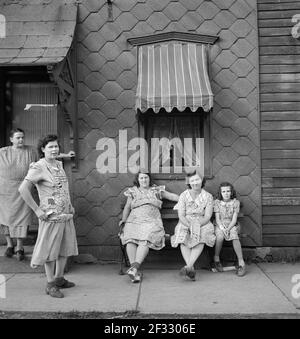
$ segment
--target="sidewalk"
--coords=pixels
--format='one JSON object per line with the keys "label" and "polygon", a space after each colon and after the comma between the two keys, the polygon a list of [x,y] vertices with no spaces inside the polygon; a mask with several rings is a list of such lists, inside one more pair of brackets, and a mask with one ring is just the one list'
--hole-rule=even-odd
{"label": "sidewalk", "polygon": [[141,284],[133,284],[126,275],[122,276],[118,275],[119,265],[115,264],[104,265],[98,264],[83,265],[73,264],[67,278],[76,283],[76,287],[64,291],[65,299],[54,299],[44,294],[45,278],[44,273],[4,273],[0,265],[0,273],[5,276],[6,283],[2,283],[0,290],[6,284],[6,299],[0,298],[0,311],[33,312],[136,312],[142,314],[156,315],[183,314],[188,316],[211,315],[234,315],[287,316],[300,317],[300,299],[293,298],[292,293],[293,287],[300,295],[300,275],[298,288],[291,281],[293,275],[300,274],[300,264],[264,263],[247,265],[248,272],[246,276],[242,278],[237,277],[234,272],[215,273],[205,270],[197,270],[197,282],[186,281],[178,275],[178,269],[160,269],[144,268],[144,277]]}

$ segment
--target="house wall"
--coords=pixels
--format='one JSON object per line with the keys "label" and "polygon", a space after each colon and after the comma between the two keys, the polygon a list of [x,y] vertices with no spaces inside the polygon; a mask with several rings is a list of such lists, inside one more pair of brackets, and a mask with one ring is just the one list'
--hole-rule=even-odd
{"label": "house wall", "polygon": [[[77,211],[76,226],[81,253],[89,252],[102,259],[117,259],[119,252],[118,223],[121,212],[120,204],[122,192],[125,187],[132,185],[133,174],[100,174],[96,168],[97,159],[101,152],[95,148],[98,140],[105,137],[111,138],[117,141],[119,130],[128,129],[128,140],[138,135],[138,125],[134,108],[137,79],[137,50],[127,42],[127,38],[171,31],[180,31],[204,34],[218,35],[220,39],[210,50],[210,73],[212,88],[215,96],[211,128],[212,137],[211,146],[213,179],[208,180],[207,189],[212,193],[216,193],[219,182],[227,180],[233,183],[243,204],[243,232],[249,235],[243,240],[243,244],[249,246],[261,245],[261,208],[260,143],[258,101],[258,41],[256,0],[216,0],[212,1],[196,0],[114,0],[112,8],[112,21],[108,20],[109,9],[106,0],[84,0],[79,5],[79,19],[77,31],[78,64],[77,62],[78,87],[79,169],[74,175],[74,203]],[[178,193],[184,189],[184,183],[168,183],[168,188]]]}
{"label": "house wall", "polygon": [[[263,234],[263,245],[268,246],[299,246],[300,242],[300,151],[300,117],[299,113],[300,105],[300,40],[292,37],[292,29],[300,34],[300,27],[296,30],[296,26],[300,19],[300,2],[296,0],[283,0],[279,2],[274,0],[258,0],[258,9],[260,76],[261,141],[262,171]],[[298,16],[298,21],[292,22],[293,16]]]}

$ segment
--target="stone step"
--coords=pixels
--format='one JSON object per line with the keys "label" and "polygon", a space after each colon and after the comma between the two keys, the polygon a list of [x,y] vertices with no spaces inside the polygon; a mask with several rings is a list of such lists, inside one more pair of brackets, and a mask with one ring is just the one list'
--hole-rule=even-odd
{"label": "stone step", "polygon": [[15,255],[11,258],[9,258],[5,257],[5,254],[6,246],[0,246],[0,274],[4,274],[25,273],[44,273],[44,267],[40,267],[36,269],[34,269],[30,267],[30,263],[33,251],[34,246],[24,246],[25,256],[25,260],[23,261],[19,261],[17,260]]}
{"label": "stone step", "polygon": [[[33,252],[34,246],[24,246],[25,255],[31,258]],[[4,253],[5,253],[7,247],[5,246],[0,246],[0,257],[4,257]]]}

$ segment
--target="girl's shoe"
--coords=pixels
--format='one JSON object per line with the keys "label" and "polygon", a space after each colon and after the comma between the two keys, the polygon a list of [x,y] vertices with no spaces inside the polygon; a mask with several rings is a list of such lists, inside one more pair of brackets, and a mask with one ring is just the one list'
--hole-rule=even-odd
{"label": "girl's shoe", "polygon": [[48,283],[46,287],[46,294],[49,295],[54,298],[64,298],[64,295],[55,284],[55,282],[51,282],[53,283]]}
{"label": "girl's shoe", "polygon": [[237,270],[236,272],[237,276],[242,277],[246,274],[246,267],[245,265],[243,266],[239,266],[238,265]]}
{"label": "girl's shoe", "polygon": [[215,261],[214,264],[214,268],[219,272],[223,272],[223,267],[220,261]]}

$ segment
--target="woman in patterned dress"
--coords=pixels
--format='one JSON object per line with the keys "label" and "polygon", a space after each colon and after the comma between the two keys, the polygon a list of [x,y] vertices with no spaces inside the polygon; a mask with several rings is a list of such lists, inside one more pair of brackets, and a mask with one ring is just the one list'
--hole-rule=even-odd
{"label": "woman in patterned dress", "polygon": [[[24,145],[25,132],[21,129],[18,128],[11,131],[10,136],[10,140],[13,146],[4,147],[0,149],[0,233],[5,236],[7,243],[7,248],[5,252],[5,257],[11,257],[16,254],[18,260],[23,260],[24,256],[23,241],[27,236],[28,227],[31,222],[31,210],[26,204],[20,195],[18,189],[21,183],[24,179],[28,171],[30,163],[38,160],[37,153],[32,147]],[[15,252],[12,238],[17,238],[17,246]]]}
{"label": "woman in patterned dress", "polygon": [[[33,147],[24,144],[25,132],[19,128],[15,128],[10,133],[10,140],[13,146],[4,147],[0,149],[0,233],[5,236],[7,243],[7,248],[4,255],[9,258],[16,254],[18,261],[24,260],[25,256],[23,245],[23,240],[27,237],[28,227],[32,221],[32,212],[29,206],[24,201],[20,195],[18,189],[27,174],[30,164],[38,160],[38,155],[36,151]],[[67,154],[59,154],[58,158],[72,158],[75,154],[72,150]],[[17,238],[17,245],[16,250],[14,249],[13,238]]]}
{"label": "woman in patterned dress", "polygon": [[245,275],[246,271],[245,267],[245,263],[243,259],[241,244],[239,238],[240,226],[237,220],[238,215],[240,208],[240,202],[236,198],[236,193],[234,188],[232,184],[225,182],[220,185],[218,192],[217,198],[214,204],[214,210],[216,217],[216,225],[215,229],[216,237],[216,242],[214,259],[215,267],[219,272],[223,271],[219,256],[221,251],[224,240],[233,242],[233,247],[238,259],[239,264],[237,270],[237,275],[241,277]]}
{"label": "woman in patterned dress", "polygon": [[174,235],[171,238],[171,243],[174,248],[180,245],[181,252],[186,265],[180,270],[180,274],[194,281],[196,274],[194,267],[196,261],[203,251],[205,244],[213,248],[215,242],[214,227],[210,221],[213,211],[213,199],[212,195],[203,189],[204,183],[202,176],[196,171],[188,174],[186,179],[189,189],[186,190],[180,195],[178,203],[174,208],[178,210],[179,222],[176,227]]}
{"label": "woman in patterned dress", "polygon": [[174,201],[178,201],[178,195],[166,191],[164,186],[156,186],[152,185],[151,177],[149,173],[139,172],[136,176],[134,183],[134,187],[128,188],[124,193],[127,197],[127,201],[123,211],[122,219],[119,226],[124,226],[121,231],[120,236],[123,245],[126,245],[126,250],[131,266],[127,272],[128,276],[131,278],[132,282],[138,282],[142,279],[139,270],[140,266],[148,254],[149,249],[160,250],[165,246],[164,239],[165,234],[160,212],[163,198]]}
{"label": "woman in patterned dress", "polygon": [[[31,264],[33,268],[44,264],[47,278],[47,282],[46,293],[55,298],[63,298],[64,296],[59,288],[69,288],[76,285],[68,281],[64,277],[64,270],[68,256],[77,256],[78,254],[76,235],[73,220],[74,209],[70,201],[68,181],[61,162],[56,160],[59,153],[59,148],[57,136],[53,135],[49,135],[40,142],[39,148],[42,158],[37,162],[31,165],[26,177],[19,189],[21,195],[25,201],[35,213],[39,219],[39,224],[38,237],[32,257]],[[34,184],[38,191],[40,202],[38,207],[31,194],[31,189]]]}

